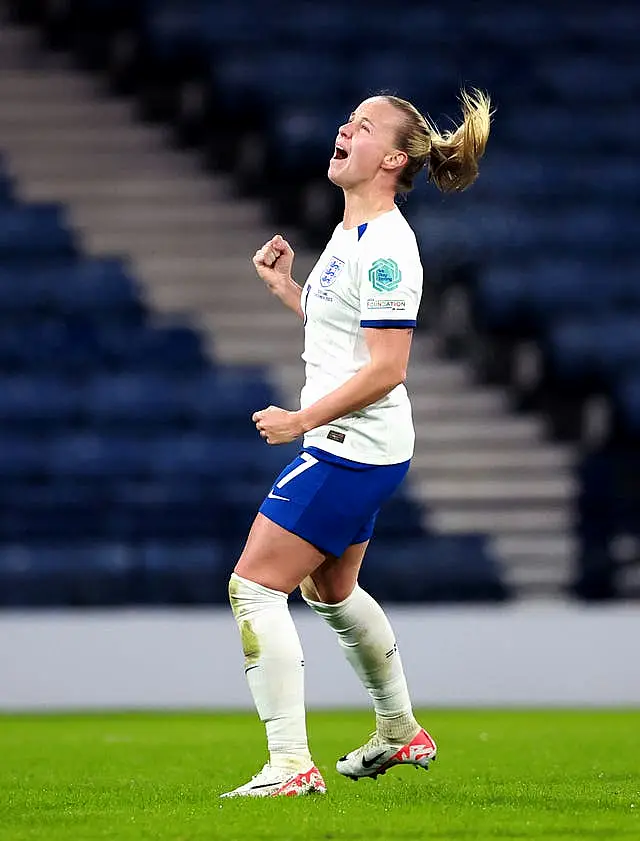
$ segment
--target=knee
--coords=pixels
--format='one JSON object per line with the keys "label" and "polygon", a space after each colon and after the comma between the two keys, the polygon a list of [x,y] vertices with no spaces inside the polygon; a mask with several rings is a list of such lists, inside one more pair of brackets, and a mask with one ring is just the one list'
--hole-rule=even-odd
{"label": "knee", "polygon": [[303,580],[300,585],[300,590],[303,597],[306,601],[314,601],[319,602],[322,600],[314,582],[312,578],[309,576]]}
{"label": "knee", "polygon": [[300,586],[301,592],[304,599],[309,602],[315,602],[330,605],[338,604],[342,602],[350,596],[356,586],[353,581],[336,579],[329,576],[316,577],[304,579]]}

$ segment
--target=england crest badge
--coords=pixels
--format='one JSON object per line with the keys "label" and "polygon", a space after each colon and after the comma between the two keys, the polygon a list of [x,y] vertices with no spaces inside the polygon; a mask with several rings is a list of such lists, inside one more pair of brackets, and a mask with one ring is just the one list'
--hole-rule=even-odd
{"label": "england crest badge", "polygon": [[333,284],[341,272],[345,265],[344,261],[338,258],[332,257],[320,276],[320,283],[321,287],[326,288]]}

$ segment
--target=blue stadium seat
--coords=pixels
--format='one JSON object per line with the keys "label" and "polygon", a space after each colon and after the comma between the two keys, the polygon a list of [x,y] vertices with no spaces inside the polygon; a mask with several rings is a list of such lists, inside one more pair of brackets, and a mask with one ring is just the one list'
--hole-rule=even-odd
{"label": "blue stadium seat", "polygon": [[634,368],[640,368],[640,312],[635,314],[612,316],[603,320],[600,324],[595,336],[594,348],[599,369],[607,380],[611,381],[619,376],[624,371]]}
{"label": "blue stadium seat", "polygon": [[2,435],[0,439],[0,482],[4,483],[13,478],[24,480],[30,478],[38,478],[47,474],[47,443],[40,437],[31,437],[12,435]]}
{"label": "blue stadium seat", "polygon": [[81,374],[93,371],[108,364],[103,350],[100,346],[96,332],[90,325],[70,319],[61,320],[47,319],[4,325],[0,331],[0,370],[8,374],[25,373],[32,375],[56,375],[61,376]]}
{"label": "blue stadium seat", "polygon": [[402,488],[396,494],[384,503],[377,517],[375,533],[377,539],[390,542],[394,540],[401,541],[424,537],[425,531],[423,524],[423,513],[420,505],[414,501],[406,490]]}
{"label": "blue stadium seat", "polygon": [[113,502],[114,534],[120,539],[129,541],[150,540],[191,540],[225,536],[228,532],[220,520],[224,515],[225,508],[220,506],[220,490],[215,483],[197,482],[169,478],[169,481],[124,482],[115,489]]}
{"label": "blue stadium seat", "polygon": [[103,321],[110,318],[139,322],[142,318],[142,307],[139,294],[124,262],[117,258],[96,258],[79,261],[71,266],[43,268],[39,279],[51,308],[62,313],[66,316],[77,314]]}
{"label": "blue stadium seat", "polygon": [[189,412],[202,428],[218,434],[225,433],[239,437],[243,435],[255,440],[256,434],[255,426],[251,419],[254,412],[273,404],[277,404],[277,396],[273,387],[267,380],[263,369],[258,366],[230,366],[217,368],[202,375],[185,381],[185,401]]}
{"label": "blue stadium seat", "polygon": [[384,50],[377,49],[361,54],[349,72],[349,92],[353,100],[351,109],[355,109],[360,100],[384,92],[390,93],[412,101],[422,110],[426,112],[428,103],[424,99],[433,90],[432,104],[440,92],[442,80],[437,61],[422,68],[415,56],[408,56],[406,49]]}
{"label": "blue stadium seat", "polygon": [[282,38],[283,42],[317,49],[318,45],[323,45],[329,54],[337,52],[351,45],[359,29],[362,16],[355,4],[346,4],[328,0],[320,5],[312,0],[300,0],[288,6],[285,14],[275,16],[279,18],[273,32],[278,38]]}
{"label": "blue stadium seat", "polygon": [[579,55],[562,53],[558,55],[548,55],[541,60],[536,68],[536,73],[546,89],[560,101],[579,104],[605,100],[609,104],[616,102],[626,102],[633,94],[633,79],[625,72],[624,63],[617,60],[614,53],[608,56],[598,55]]}
{"label": "blue stadium seat", "polygon": [[54,204],[32,204],[10,207],[0,206],[0,261],[17,261],[28,263],[38,260],[66,260],[76,255],[76,247],[73,234],[66,226],[61,206]]}
{"label": "blue stadium seat", "polygon": [[597,335],[600,328],[591,321],[577,318],[564,320],[552,326],[545,338],[545,346],[548,356],[551,371],[555,379],[559,381],[580,383],[594,376],[597,365],[596,353],[597,341]]}
{"label": "blue stadium seat", "polygon": [[173,427],[181,424],[185,419],[185,407],[179,384],[175,379],[142,372],[107,376],[95,378],[88,384],[83,396],[84,412],[89,423],[104,430],[110,429],[120,429],[125,433],[135,433],[136,429],[141,431],[155,427]]}
{"label": "blue stadium seat", "polygon": [[640,169],[632,156],[617,155],[607,162],[605,174],[600,163],[590,157],[568,163],[564,169],[566,176],[565,190],[582,198],[618,203],[622,200],[633,202],[640,191]]}
{"label": "blue stadium seat", "polygon": [[491,331],[498,331],[510,328],[515,324],[522,321],[525,316],[524,305],[527,292],[526,268],[521,264],[500,264],[494,263],[488,265],[478,278],[474,294],[474,308],[482,328]]}
{"label": "blue stadium seat", "polygon": [[552,320],[557,320],[567,315],[586,315],[597,316],[614,307],[617,289],[612,277],[617,271],[617,267],[605,262],[588,261],[579,257],[567,258],[558,257],[554,259],[545,259],[538,261],[528,269],[524,270],[526,285],[524,305],[531,308],[532,316],[542,325]]}
{"label": "blue stadium seat", "polygon": [[144,438],[131,438],[104,436],[93,433],[77,433],[56,438],[51,442],[48,464],[48,474],[59,479],[67,478],[78,480],[102,478],[106,481],[122,478],[145,478],[150,472],[151,448]]}
{"label": "blue stadium seat", "polygon": [[249,439],[217,436],[213,437],[190,432],[177,437],[169,437],[155,441],[151,447],[153,454],[153,473],[160,477],[183,477],[190,480],[211,480],[224,484],[230,481],[245,480],[253,481],[263,479],[267,483],[271,483],[291,458],[292,449],[285,447],[270,447],[257,437],[253,440]]}
{"label": "blue stadium seat", "polygon": [[337,107],[327,108],[315,107],[304,104],[295,104],[279,110],[277,117],[269,124],[268,145],[269,167],[292,180],[298,177],[304,177],[315,161],[325,166],[333,153],[334,144],[338,129],[348,115]]}
{"label": "blue stadium seat", "polygon": [[590,375],[598,378],[602,383],[612,383],[626,371],[640,367],[640,313],[636,315],[612,315],[593,320],[585,320],[577,319],[559,323],[550,330],[547,342],[551,361],[557,376],[565,380],[577,380],[586,378]]}
{"label": "blue stadium seat", "polygon": [[199,29],[198,40],[199,48],[213,57],[222,56],[229,50],[234,48],[249,51],[267,47],[275,48],[284,21],[280,19],[277,9],[263,3],[252,3],[249,10],[245,4],[215,3],[203,3],[198,24]]}
{"label": "blue stadium seat", "polygon": [[87,539],[108,541],[115,532],[113,521],[113,511],[107,489],[88,482],[52,482],[24,483],[15,479],[4,486],[0,509],[0,544],[17,542],[49,544],[58,541],[75,541]]}
{"label": "blue stadium seat", "polygon": [[623,426],[627,432],[640,441],[640,360],[636,370],[627,376],[622,377],[616,386],[615,393],[616,404],[618,409]]}
{"label": "blue stadium seat", "polygon": [[15,200],[13,182],[10,176],[0,172],[0,207],[13,204]]}
{"label": "blue stadium seat", "polygon": [[21,545],[0,546],[0,604],[11,607],[77,607],[119,605],[134,601],[135,556],[128,547],[102,543],[66,543],[55,546]]}
{"label": "blue stadium seat", "polygon": [[328,62],[326,49],[318,48],[313,50],[288,46],[264,55],[261,59],[256,79],[258,100],[268,109],[279,109],[289,104],[304,103],[316,103],[324,106],[329,100],[337,98],[344,101],[346,70],[345,63],[340,55],[334,55]]}
{"label": "blue stadium seat", "polygon": [[467,601],[499,601],[508,597],[508,590],[501,578],[499,567],[491,552],[485,535],[433,536],[400,544],[396,542],[388,543],[374,538],[365,558],[361,578],[363,585],[385,601],[394,602],[422,601],[426,602]]}
{"label": "blue stadium seat", "polygon": [[[451,25],[451,15],[444,6],[430,6],[419,3],[403,3],[402,14],[390,16],[389,8],[382,5],[368,4],[365,11],[362,6],[356,10],[354,31],[350,33],[351,45],[366,50],[386,50],[392,44],[406,46],[405,54],[409,60],[418,58],[420,50],[426,48],[429,53],[440,44],[450,45],[452,40],[456,40],[457,28]],[[428,75],[423,81],[428,90],[432,82]],[[438,60],[433,57],[434,72],[438,74]]]}
{"label": "blue stadium seat", "polygon": [[0,316],[12,318],[16,316],[26,318],[42,312],[46,309],[46,292],[41,275],[37,270],[37,266],[23,267],[8,265],[0,265]]}
{"label": "blue stadium seat", "polygon": [[21,376],[5,378],[0,393],[0,426],[5,428],[10,427],[25,429],[38,429],[48,432],[56,428],[68,426],[78,418],[81,404],[80,392],[75,384],[50,377]]}
{"label": "blue stadium seat", "polygon": [[142,17],[141,33],[148,52],[156,61],[169,62],[187,54],[202,43],[202,4],[191,0],[180,2],[173,0],[152,0],[147,2]]}
{"label": "blue stadium seat", "polygon": [[202,541],[151,542],[141,547],[143,578],[141,588],[143,601],[150,604],[207,604],[228,602],[227,583],[235,561],[227,556],[223,545],[214,540]]}
{"label": "blue stadium seat", "polygon": [[99,332],[99,341],[109,365],[115,369],[141,371],[157,371],[166,376],[183,376],[195,373],[207,367],[200,334],[189,327],[172,326],[160,327],[122,327],[112,324]]}

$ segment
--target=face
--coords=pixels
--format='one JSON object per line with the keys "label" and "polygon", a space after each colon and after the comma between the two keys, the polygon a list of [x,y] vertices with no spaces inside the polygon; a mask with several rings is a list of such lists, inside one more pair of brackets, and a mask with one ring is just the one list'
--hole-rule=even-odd
{"label": "face", "polygon": [[381,97],[375,97],[366,100],[359,105],[344,125],[340,127],[333,156],[329,165],[328,176],[331,181],[345,190],[373,180],[379,173],[398,170],[406,163],[406,153],[397,151],[395,144],[398,129],[402,116],[395,107]]}

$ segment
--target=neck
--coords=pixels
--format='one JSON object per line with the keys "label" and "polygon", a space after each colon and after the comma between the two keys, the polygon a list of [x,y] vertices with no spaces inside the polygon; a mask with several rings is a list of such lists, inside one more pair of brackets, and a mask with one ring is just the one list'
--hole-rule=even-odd
{"label": "neck", "polygon": [[342,226],[346,229],[352,229],[366,222],[370,222],[377,217],[392,210],[395,206],[394,195],[387,192],[378,194],[369,192],[365,194],[360,193],[356,190],[344,190],[345,206]]}

